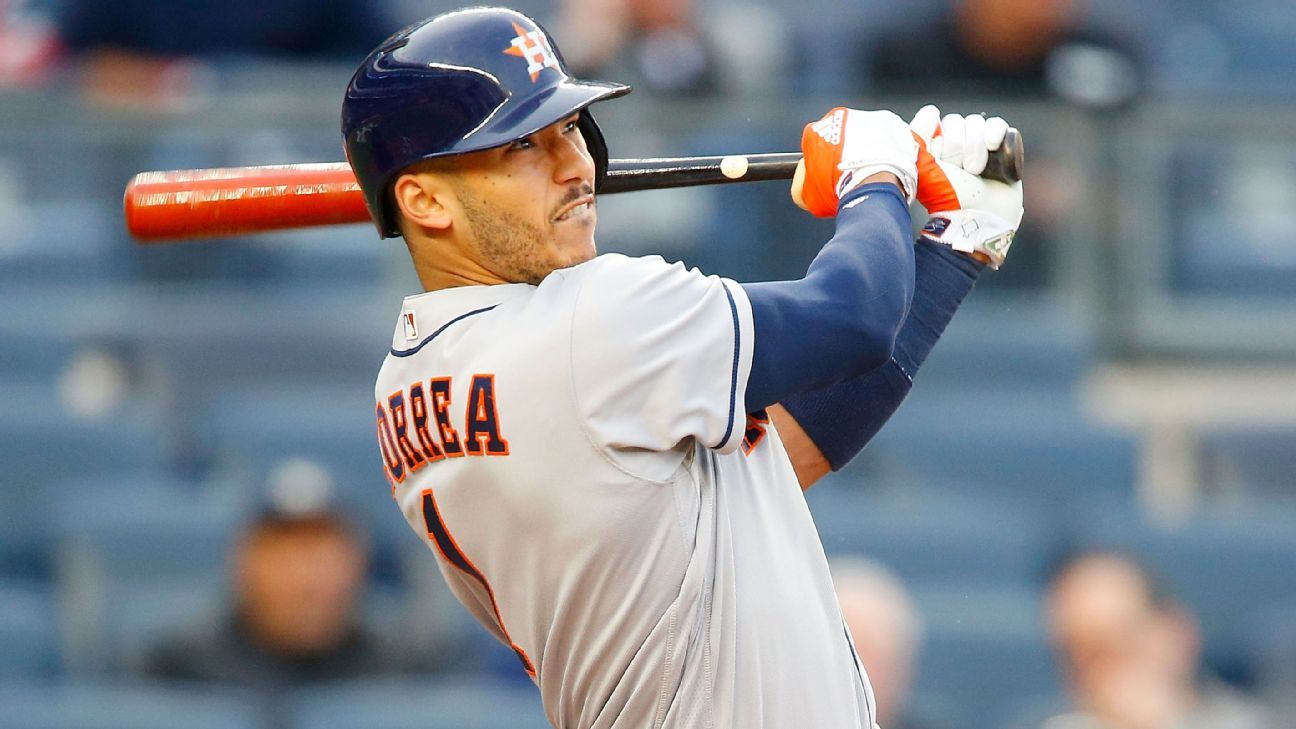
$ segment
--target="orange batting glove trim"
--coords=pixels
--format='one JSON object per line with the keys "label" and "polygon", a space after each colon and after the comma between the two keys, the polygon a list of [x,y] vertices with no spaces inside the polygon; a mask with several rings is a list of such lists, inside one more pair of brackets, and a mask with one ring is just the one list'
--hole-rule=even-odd
{"label": "orange batting glove trim", "polygon": [[928,148],[925,140],[918,133],[913,134],[919,145],[917,161],[918,181],[916,195],[916,200],[930,213],[943,212],[961,209],[961,204],[952,183]]}
{"label": "orange batting glove trim", "polygon": [[820,218],[836,217],[839,201],[837,189],[842,173],[839,168],[841,161],[846,111],[845,107],[834,107],[820,119],[804,127],[801,142],[801,149],[805,164],[805,177],[801,195],[807,211]]}

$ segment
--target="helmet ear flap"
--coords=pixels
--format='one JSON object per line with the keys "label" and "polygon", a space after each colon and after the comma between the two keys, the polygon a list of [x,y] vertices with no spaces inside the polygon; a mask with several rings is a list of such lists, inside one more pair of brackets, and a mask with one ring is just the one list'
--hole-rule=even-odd
{"label": "helmet ear flap", "polygon": [[578,127],[584,139],[586,146],[592,157],[595,165],[595,173],[594,188],[596,193],[602,186],[607,174],[608,162],[608,152],[606,142],[589,109],[585,108],[581,110],[578,121]]}

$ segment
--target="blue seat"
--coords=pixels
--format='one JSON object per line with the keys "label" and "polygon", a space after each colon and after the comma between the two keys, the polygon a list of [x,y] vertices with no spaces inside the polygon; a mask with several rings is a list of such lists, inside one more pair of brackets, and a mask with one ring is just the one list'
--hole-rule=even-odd
{"label": "blue seat", "polygon": [[265,469],[285,458],[300,456],[316,460],[332,470],[335,478],[356,477],[375,484],[380,492],[386,487],[376,438],[374,404],[371,385],[344,381],[331,383],[313,383],[287,387],[245,387],[228,391],[207,405],[200,417],[206,429],[205,437],[231,459],[240,460],[255,469]]}
{"label": "blue seat", "polygon": [[973,385],[962,387],[914,388],[911,396],[850,467],[884,478],[937,483],[977,483],[981,493],[1001,496],[1048,510],[1063,520],[1077,509],[1097,502],[1106,505],[1133,505],[1137,465],[1137,446],[1132,436],[1087,422],[1078,412],[1070,389],[1048,388],[1038,391],[1012,387],[1003,388]]}
{"label": "blue seat", "polygon": [[376,287],[382,284],[390,250],[381,245],[366,245],[374,235],[373,227],[367,224],[363,226],[337,226],[300,231],[288,231],[261,235],[258,239],[267,258],[268,272],[273,278],[297,284],[307,281],[318,284],[370,284]]}
{"label": "blue seat", "polygon": [[380,542],[409,539],[408,528],[391,500],[389,484],[384,477],[376,433],[372,385],[346,381],[331,384],[319,383],[280,387],[239,388],[209,403],[200,417],[205,440],[217,449],[219,461],[260,482],[277,463],[289,458],[308,458],[328,469],[340,498],[356,507],[356,515]]}
{"label": "blue seat", "polygon": [[317,286],[285,285],[265,290],[212,285],[198,287],[186,298],[159,296],[155,306],[169,312],[170,316],[149,315],[137,334],[143,346],[166,367],[180,392],[201,399],[216,391],[223,394],[230,385],[255,387],[270,382],[292,386],[326,379],[368,392],[390,344],[399,301],[385,300],[371,287],[338,287],[322,298]]}
{"label": "blue seat", "polygon": [[542,710],[538,691],[533,685],[511,688],[485,683],[437,681],[433,679],[394,679],[338,683],[300,691],[294,696],[292,729],[545,729],[550,726]]}
{"label": "blue seat", "polygon": [[52,571],[51,556],[45,526],[50,514],[50,505],[46,500],[46,492],[36,484],[25,484],[20,481],[10,481],[0,475],[0,576],[33,580],[49,580]]}
{"label": "blue seat", "polygon": [[125,269],[120,250],[121,207],[106,198],[89,195],[83,197],[67,196],[67,190],[60,190],[60,197],[25,204],[14,228],[6,226],[11,221],[0,218],[0,237],[5,242],[0,247],[0,282],[8,283],[103,281],[123,274]]}
{"label": "blue seat", "polygon": [[168,640],[215,624],[228,608],[229,596],[221,572],[210,574],[196,574],[188,578],[171,578],[122,586],[109,590],[100,609],[98,633],[84,655],[77,656],[80,671],[106,670],[126,675],[143,675],[149,672],[157,650]]}
{"label": "blue seat", "polygon": [[1094,347],[1090,330],[1085,321],[1059,304],[1043,296],[979,290],[964,302],[919,372],[915,392],[919,394],[937,385],[979,390],[991,385],[1001,390],[1016,390],[1034,394],[1044,388],[1056,392],[1069,392],[1081,376],[1092,355]]}
{"label": "blue seat", "polygon": [[[12,385],[33,385],[52,383],[59,372],[70,362],[80,346],[79,342],[72,338],[44,331],[21,331],[0,333],[0,376],[3,382]],[[0,307],[4,306],[9,297],[0,297]]]}
{"label": "blue seat", "polygon": [[49,491],[66,495],[49,524],[50,534],[66,553],[83,551],[88,565],[115,584],[172,578],[183,578],[199,573],[222,572],[226,551],[235,530],[252,508],[251,496],[241,484],[223,485],[172,480],[151,472],[118,474],[90,480],[68,480]]}
{"label": "blue seat", "polygon": [[1041,614],[1040,595],[1033,589],[988,589],[956,584],[914,585],[913,594],[924,621],[924,635],[914,685],[915,695],[939,696],[948,705],[958,707],[964,714],[963,726],[1000,726],[999,721],[1016,713],[1024,699],[1060,693],[1061,681],[1047,642]]}
{"label": "blue seat", "polygon": [[0,729],[263,729],[250,703],[238,695],[208,690],[181,689],[150,685],[4,683],[0,688]]}
{"label": "blue seat", "polygon": [[217,469],[255,483],[264,483],[276,467],[287,459],[306,459],[322,466],[332,479],[337,500],[346,505],[358,525],[367,530],[374,553],[373,570],[378,579],[395,581],[400,570],[396,564],[398,548],[411,540],[410,530],[391,497],[391,488],[385,477],[376,435],[371,373],[362,378],[338,380],[307,379],[295,384],[232,387],[223,389],[191,412],[198,439],[211,449]]}
{"label": "blue seat", "polygon": [[882,496],[838,482],[818,485],[806,495],[825,549],[830,554],[861,554],[887,564],[905,580],[950,580],[987,585],[1024,587],[1035,583],[1043,572],[1054,544],[1049,524],[1036,512],[1008,501],[984,499],[950,493],[938,493],[918,487],[900,490],[898,494]]}
{"label": "blue seat", "polygon": [[1263,100],[1291,99],[1290,77],[1296,70],[1296,61],[1287,50],[1296,39],[1287,18],[1290,8],[1280,0],[1248,0],[1226,6],[1206,0],[1168,3],[1169,11],[1155,22],[1144,22],[1144,33],[1150,37],[1163,37],[1166,32],[1181,33],[1185,28],[1210,30],[1201,40],[1217,46],[1228,59],[1218,73],[1202,73],[1200,55],[1174,44],[1152,57],[1162,66],[1158,73],[1160,83],[1170,92],[1228,98],[1247,97]]}
{"label": "blue seat", "polygon": [[1296,429],[1235,428],[1231,429],[1210,430],[1201,434],[1199,441],[1199,452],[1205,482],[1242,490],[1257,499],[1296,500],[1296,485],[1291,478],[1296,471]]}
{"label": "blue seat", "polygon": [[1269,605],[1261,609],[1251,627],[1247,651],[1252,667],[1250,673],[1254,678],[1258,692],[1268,699],[1271,706],[1282,715],[1291,716],[1296,709],[1296,696],[1290,688],[1296,685],[1296,600]]}
{"label": "blue seat", "polygon": [[61,485],[58,492],[77,496],[65,499],[48,529],[57,548],[57,565],[65,604],[77,606],[63,617],[68,668],[79,671],[131,668],[138,666],[149,641],[221,607],[229,544],[248,507],[245,495],[236,490],[158,480],[145,475]]}
{"label": "blue seat", "polygon": [[155,469],[165,462],[166,441],[155,413],[129,402],[113,412],[100,417],[83,417],[67,411],[60,401],[58,391],[50,384],[0,387],[0,463],[4,463],[3,482],[6,488],[32,488],[50,484],[69,477],[92,476],[108,472]]}
{"label": "blue seat", "polygon": [[53,675],[59,668],[57,621],[57,608],[49,588],[44,585],[5,581],[0,583],[0,649],[0,678],[32,677]]}

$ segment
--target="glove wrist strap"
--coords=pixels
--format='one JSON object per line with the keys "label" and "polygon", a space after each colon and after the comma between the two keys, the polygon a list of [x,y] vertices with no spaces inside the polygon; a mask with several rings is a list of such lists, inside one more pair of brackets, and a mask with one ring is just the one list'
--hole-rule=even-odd
{"label": "glove wrist strap", "polygon": [[903,169],[900,165],[883,162],[872,162],[859,165],[841,165],[842,174],[838,182],[837,189],[838,199],[842,198],[850,191],[862,184],[869,177],[875,174],[884,172],[894,174],[901,182],[902,192],[907,202],[912,203],[917,186],[916,176],[911,170]]}
{"label": "glove wrist strap", "polygon": [[972,255],[981,254],[987,259],[991,268],[997,270],[1003,262],[1013,242],[1015,231],[1008,221],[989,211],[965,209],[932,213],[921,232],[922,237],[947,246],[956,251]]}

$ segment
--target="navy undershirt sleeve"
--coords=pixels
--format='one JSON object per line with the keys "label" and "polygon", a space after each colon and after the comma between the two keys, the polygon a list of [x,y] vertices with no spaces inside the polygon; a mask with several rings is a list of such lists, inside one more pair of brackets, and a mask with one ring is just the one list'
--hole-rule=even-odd
{"label": "navy undershirt sleeve", "polygon": [[794,417],[834,470],[838,470],[857,455],[897,409],[911,388],[912,379],[983,270],[984,265],[945,246],[920,239],[915,247],[916,283],[910,311],[897,337],[892,358],[882,366],[863,375],[825,387],[788,396],[781,404]]}
{"label": "navy undershirt sleeve", "polygon": [[889,362],[913,295],[914,261],[909,208],[897,185],[886,183],[863,185],[841,199],[834,237],[819,252],[802,280],[743,284],[752,307],[754,327],[753,359],[745,395],[745,407],[751,413],[798,393],[854,378]]}

